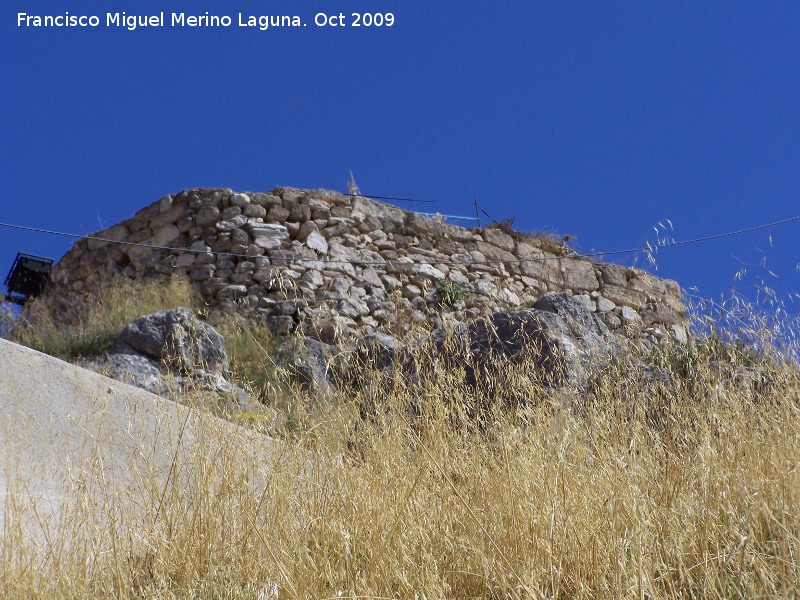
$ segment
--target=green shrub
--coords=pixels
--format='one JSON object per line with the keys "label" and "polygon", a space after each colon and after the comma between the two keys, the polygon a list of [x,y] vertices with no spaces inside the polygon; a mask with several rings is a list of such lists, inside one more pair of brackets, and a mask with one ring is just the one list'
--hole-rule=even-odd
{"label": "green shrub", "polygon": [[467,292],[463,284],[445,279],[439,279],[437,286],[437,293],[443,305],[451,307],[467,298]]}

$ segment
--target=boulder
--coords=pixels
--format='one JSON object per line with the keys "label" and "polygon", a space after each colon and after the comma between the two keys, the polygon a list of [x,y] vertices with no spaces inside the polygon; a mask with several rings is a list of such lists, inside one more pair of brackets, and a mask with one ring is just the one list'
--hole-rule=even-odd
{"label": "boulder", "polygon": [[281,248],[283,242],[289,239],[289,233],[285,226],[274,224],[264,224],[256,223],[250,225],[251,233],[254,239],[254,244],[259,247],[268,250],[272,250]]}
{"label": "boulder", "polygon": [[123,329],[118,341],[118,346],[126,347],[138,353],[164,363],[183,372],[190,372],[199,370],[223,373],[228,370],[228,361],[222,336],[210,326],[196,319],[187,307],[160,311],[138,318]]}
{"label": "boulder", "polygon": [[447,331],[436,329],[426,341],[412,349],[403,346],[393,338],[380,333],[361,338],[361,348],[356,351],[358,365],[369,363],[383,370],[396,370],[416,378],[415,351],[426,353],[454,368],[464,368],[466,385],[488,392],[497,389],[507,376],[507,366],[529,364],[540,374],[542,382],[549,387],[583,386],[594,373],[606,366],[620,349],[618,341],[601,319],[587,309],[585,305],[566,292],[545,295],[532,308],[511,313],[498,312]]}
{"label": "boulder", "polygon": [[83,366],[108,376],[164,397],[180,399],[190,390],[202,390],[221,400],[234,401],[227,409],[243,409],[254,406],[254,402],[247,393],[227,380],[228,361],[222,336],[211,327],[195,318],[187,307],[160,311],[137,319],[124,328],[117,341],[104,355],[84,361]]}
{"label": "boulder", "polygon": [[393,368],[399,364],[405,363],[410,357],[407,346],[390,335],[383,332],[375,332],[361,337],[355,342],[354,365],[368,365],[384,370]]}
{"label": "boulder", "polygon": [[316,392],[319,397],[328,398],[333,390],[333,374],[331,368],[340,353],[339,348],[309,337],[301,338],[284,338],[276,356],[276,364],[287,372],[290,377],[304,388]]}
{"label": "boulder", "polygon": [[108,353],[93,363],[83,365],[123,382],[158,395],[164,395],[168,387],[159,365],[158,361],[135,352],[129,348],[118,347],[113,351]]}
{"label": "boulder", "polygon": [[560,292],[547,294],[533,305],[532,309],[557,314],[567,327],[569,333],[563,337],[563,343],[566,347],[568,342],[572,342],[576,349],[582,370],[587,374],[594,371],[603,366],[620,350],[620,343],[600,318],[569,293]]}

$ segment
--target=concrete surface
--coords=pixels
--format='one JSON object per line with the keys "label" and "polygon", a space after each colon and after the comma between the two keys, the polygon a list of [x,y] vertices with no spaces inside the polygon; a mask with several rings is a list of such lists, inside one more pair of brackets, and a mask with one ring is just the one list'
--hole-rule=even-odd
{"label": "concrete surface", "polygon": [[193,477],[191,471],[199,455],[254,466],[250,484],[257,485],[274,460],[281,443],[198,410],[191,409],[0,338],[0,497],[4,505],[0,513],[0,533],[8,525],[24,521],[38,536],[51,534],[84,503],[109,508],[98,513],[111,515],[120,506],[141,506],[144,513],[152,509],[152,498],[167,486],[181,483],[182,478]]}

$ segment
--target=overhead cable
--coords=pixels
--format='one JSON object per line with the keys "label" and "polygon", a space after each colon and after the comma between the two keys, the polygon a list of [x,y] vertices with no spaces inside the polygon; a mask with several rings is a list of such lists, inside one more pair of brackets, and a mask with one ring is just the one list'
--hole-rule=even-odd
{"label": "overhead cable", "polygon": [[[350,264],[356,266],[400,266],[413,264],[418,265],[485,265],[530,263],[561,259],[572,259],[595,258],[615,255],[658,251],[656,250],[726,238],[793,222],[800,221],[800,215],[773,222],[733,231],[677,241],[668,241],[646,246],[605,252],[578,253],[561,256],[552,256],[507,260],[485,260],[457,261],[435,260],[428,261],[398,260],[379,261],[334,259],[325,258],[315,259],[280,257],[268,257],[271,261],[284,262],[327,264]],[[37,233],[97,241],[106,243],[140,247],[156,250],[180,253],[211,254],[218,256],[245,258],[256,258],[236,253],[152,245],[140,243],[115,240],[91,235],[83,235],[18,225],[0,222],[0,227]]]}

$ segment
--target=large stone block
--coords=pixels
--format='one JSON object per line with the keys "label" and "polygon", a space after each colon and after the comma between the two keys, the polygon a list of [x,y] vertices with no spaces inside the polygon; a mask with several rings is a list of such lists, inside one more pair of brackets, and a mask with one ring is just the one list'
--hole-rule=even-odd
{"label": "large stone block", "polygon": [[220,218],[220,211],[218,207],[213,205],[206,205],[199,209],[195,219],[196,225],[205,229],[206,228],[213,227]]}
{"label": "large stone block", "polygon": [[157,360],[163,361],[182,370],[190,370],[199,369],[222,372],[228,370],[228,362],[223,340],[221,335],[208,325],[196,319],[186,307],[169,310],[163,310],[137,319],[123,329],[118,341],[137,352]]}
{"label": "large stone block", "polygon": [[309,221],[311,217],[311,207],[307,204],[295,204],[290,209],[287,219],[290,222],[294,222],[303,223]]}
{"label": "large stone block", "polygon": [[620,265],[610,264],[598,264],[602,280],[602,285],[609,285],[623,288],[627,287],[631,269]]}
{"label": "large stone block", "polygon": [[594,291],[598,289],[600,285],[596,275],[594,263],[577,259],[563,258],[558,261],[561,267],[563,277],[564,287],[577,291]]}
{"label": "large stone block", "polygon": [[680,326],[688,324],[688,320],[684,312],[677,312],[663,304],[654,304],[649,307],[638,311],[638,313],[645,325],[659,324],[668,325],[675,325]]}
{"label": "large stone block", "polygon": [[441,222],[432,218],[416,213],[408,213],[405,222],[405,226],[420,234],[430,236],[441,236],[443,232],[443,227]]}
{"label": "large stone block", "polygon": [[273,194],[267,193],[257,193],[251,195],[251,202],[267,209],[267,210],[273,206],[280,205],[282,204],[281,198]]}
{"label": "large stone block", "polygon": [[477,236],[468,229],[448,224],[443,224],[442,231],[443,231],[443,235],[452,240],[458,242],[467,242],[476,241]]}
{"label": "large stone block", "polygon": [[519,242],[516,248],[516,256],[524,261],[520,263],[520,268],[523,274],[535,280],[554,284],[563,288],[563,278],[557,256],[546,252],[535,246],[524,242]]}
{"label": "large stone block", "polygon": [[249,227],[254,240],[254,244],[259,247],[267,250],[280,249],[283,243],[289,239],[289,232],[283,225],[275,224],[250,224]]}
{"label": "large stone block", "polygon": [[484,241],[509,253],[513,253],[515,249],[515,242],[513,238],[499,229],[493,227],[484,229],[482,234]]}
{"label": "large stone block", "polygon": [[604,297],[618,305],[628,306],[638,310],[645,308],[647,304],[647,298],[643,295],[637,292],[613,285],[603,285],[600,290],[601,293]]}
{"label": "large stone block", "polygon": [[323,255],[327,254],[328,250],[328,243],[326,239],[320,233],[316,232],[312,232],[306,237],[305,243],[308,248],[316,251]]}
{"label": "large stone block", "polygon": [[286,221],[289,216],[290,211],[281,205],[281,206],[272,206],[267,214],[266,220],[271,221],[282,223]]}
{"label": "large stone block", "polygon": [[628,283],[628,289],[641,293],[651,301],[657,301],[667,294],[665,281],[647,272],[637,269],[631,269],[631,276]]}
{"label": "large stone block", "polygon": [[513,254],[494,245],[483,241],[478,241],[476,244],[477,250],[489,261],[506,261],[510,264],[517,262],[517,257]]}
{"label": "large stone block", "polygon": [[158,229],[168,224],[174,224],[186,214],[188,210],[188,204],[185,202],[180,202],[175,204],[174,204],[150,220],[150,224],[149,225],[152,230]]}
{"label": "large stone block", "polygon": [[243,214],[248,217],[253,218],[259,218],[264,219],[267,214],[267,209],[259,204],[251,203],[244,206],[243,210]]}
{"label": "large stone block", "polygon": [[167,246],[179,238],[181,234],[177,227],[177,226],[170,224],[159,229],[146,243],[153,246]]}
{"label": "large stone block", "polygon": [[362,221],[369,217],[372,217],[382,222],[389,222],[397,226],[404,226],[407,212],[394,206],[375,201],[372,201],[362,197],[357,197],[353,200],[351,216],[355,221]]}

